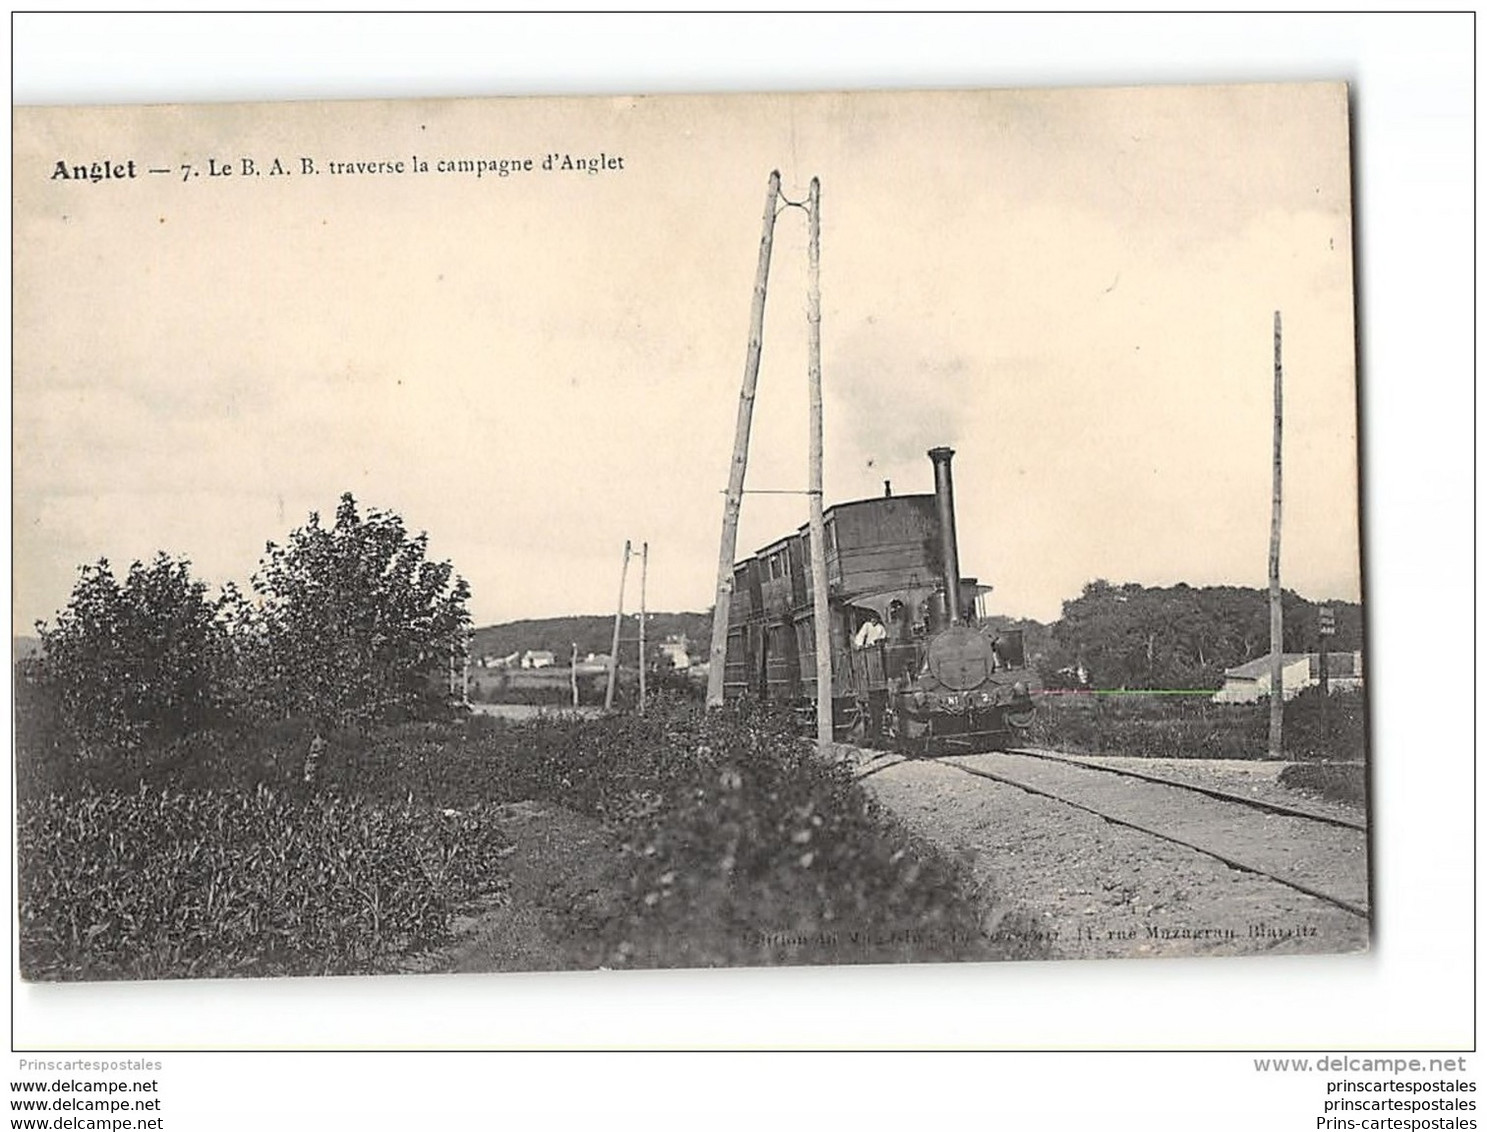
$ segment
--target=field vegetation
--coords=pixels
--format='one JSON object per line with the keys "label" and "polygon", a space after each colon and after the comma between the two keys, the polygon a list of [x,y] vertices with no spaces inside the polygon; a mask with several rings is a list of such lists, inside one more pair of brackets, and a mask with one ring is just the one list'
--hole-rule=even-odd
{"label": "field vegetation", "polygon": [[[1054,692],[1040,696],[1032,738],[1034,745],[1065,751],[1096,755],[1186,759],[1268,759],[1269,707],[1265,700],[1254,704],[1213,703],[1207,695],[1161,695],[1082,692]],[[1285,704],[1282,754],[1299,765],[1283,769],[1281,783],[1362,804],[1365,792],[1367,741],[1366,701],[1363,692],[1339,692],[1330,695],[1324,727],[1321,690],[1310,687]]]}
{"label": "field vegetation", "polygon": [[20,809],[21,968],[28,979],[356,973],[392,970],[402,958],[447,941],[455,913],[503,892],[500,804],[531,799],[550,801],[601,822],[619,853],[622,890],[608,895],[602,920],[575,906],[571,928],[609,966],[673,966],[1010,958],[1038,954],[1033,930],[1023,942],[984,938],[965,869],[914,838],[781,719],[755,711],[704,712],[693,702],[662,701],[644,716],[544,717],[520,725],[480,717],[336,733],[313,789],[298,779],[302,732],[289,725],[245,736],[200,735],[149,751],[120,751],[62,765],[24,757]]}

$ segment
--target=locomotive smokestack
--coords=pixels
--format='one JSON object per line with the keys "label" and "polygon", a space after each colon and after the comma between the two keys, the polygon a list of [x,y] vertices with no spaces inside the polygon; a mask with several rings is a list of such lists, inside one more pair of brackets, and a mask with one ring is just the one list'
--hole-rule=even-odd
{"label": "locomotive smokestack", "polygon": [[947,447],[937,447],[927,452],[934,465],[936,503],[941,532],[947,611],[950,623],[962,623],[962,606],[952,478],[950,464],[955,451]]}
{"label": "locomotive smokestack", "polygon": [[884,498],[892,498],[892,491],[891,480],[885,478],[884,483]]}

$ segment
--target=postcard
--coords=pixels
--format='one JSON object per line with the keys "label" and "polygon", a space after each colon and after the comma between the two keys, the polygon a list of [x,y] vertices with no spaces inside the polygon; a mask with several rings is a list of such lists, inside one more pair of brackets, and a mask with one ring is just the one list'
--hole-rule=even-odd
{"label": "postcard", "polygon": [[1364,951],[1371,923],[1348,88],[1337,83],[1219,86],[22,108],[14,111],[13,596],[20,969],[36,981],[1265,955]]}

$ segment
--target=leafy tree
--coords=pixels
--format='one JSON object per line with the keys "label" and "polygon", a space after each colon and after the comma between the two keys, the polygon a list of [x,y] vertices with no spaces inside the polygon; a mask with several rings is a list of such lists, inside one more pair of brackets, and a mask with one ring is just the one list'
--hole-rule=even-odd
{"label": "leafy tree", "polygon": [[[1056,663],[1064,665],[1084,664],[1095,686],[1105,688],[1219,688],[1225,670],[1267,653],[1269,646],[1268,595],[1262,590],[1229,586],[1196,588],[1183,584],[1165,588],[1148,588],[1135,583],[1113,584],[1101,578],[1086,585],[1080,597],[1065,603],[1062,618],[1054,627]],[[1316,605],[1288,590],[1282,593],[1284,651],[1310,652],[1316,649]],[[1334,602],[1340,630],[1331,647],[1339,651],[1355,647],[1362,614],[1357,604]]]}
{"label": "leafy tree", "polygon": [[144,741],[173,739],[206,724],[220,709],[220,692],[225,678],[226,640],[218,604],[207,599],[205,584],[190,577],[190,562],[160,553],[148,566],[136,560],[121,584],[106,559],[82,568],[69,603],[52,627],[38,622],[43,652],[26,676],[49,701],[59,727],[74,741],[86,746],[102,742],[131,748]]}
{"label": "leafy tree", "polygon": [[306,714],[343,724],[424,717],[444,702],[441,677],[469,625],[467,582],[454,574],[450,563],[427,560],[427,534],[410,536],[401,518],[389,511],[371,509],[363,516],[350,492],[342,495],[332,526],[324,526],[317,512],[282,545],[270,542],[252,583],[258,602],[238,601],[233,637],[242,658],[257,657],[244,697],[284,715]]}

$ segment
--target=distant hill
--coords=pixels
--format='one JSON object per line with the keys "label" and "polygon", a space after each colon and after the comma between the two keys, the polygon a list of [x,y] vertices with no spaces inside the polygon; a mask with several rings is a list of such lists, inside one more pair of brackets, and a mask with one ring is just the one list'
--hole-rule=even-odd
{"label": "distant hill", "polygon": [[[610,614],[521,620],[479,628],[474,631],[471,652],[472,657],[490,656],[499,657],[529,650],[550,650],[561,663],[565,663],[575,642],[581,657],[589,653],[609,654],[615,618]],[[689,643],[689,651],[694,658],[704,658],[710,646],[712,619],[711,613],[680,612],[676,613],[654,612],[647,615],[647,644],[658,644],[669,636],[685,635]],[[634,658],[639,625],[634,614],[628,614],[621,628],[621,656]]]}

